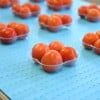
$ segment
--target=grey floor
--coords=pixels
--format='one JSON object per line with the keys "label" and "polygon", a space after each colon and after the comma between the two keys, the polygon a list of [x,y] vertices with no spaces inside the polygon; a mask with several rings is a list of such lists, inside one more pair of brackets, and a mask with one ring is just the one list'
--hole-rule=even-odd
{"label": "grey floor", "polygon": [[87,1],[95,3],[100,4],[100,0],[85,0]]}

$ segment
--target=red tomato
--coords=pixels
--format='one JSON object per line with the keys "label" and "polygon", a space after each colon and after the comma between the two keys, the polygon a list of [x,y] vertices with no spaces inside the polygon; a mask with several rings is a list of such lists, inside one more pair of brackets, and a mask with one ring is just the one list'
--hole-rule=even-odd
{"label": "red tomato", "polygon": [[96,34],[96,36],[97,34],[100,40],[100,31],[97,31]]}
{"label": "red tomato", "polygon": [[100,54],[100,39],[98,39],[94,44],[94,49],[95,53]]}
{"label": "red tomato", "polygon": [[43,56],[49,49],[49,47],[45,44],[43,43],[39,43],[35,45],[32,49],[32,58],[38,59],[40,61]]}
{"label": "red tomato", "polygon": [[[2,30],[8,26],[4,25],[6,24],[0,23],[0,34],[1,34]],[[1,36],[1,35],[0,35],[0,36]]]}
{"label": "red tomato", "polygon": [[41,7],[37,4],[33,4],[31,7],[32,16],[33,15],[38,15],[40,13]]}
{"label": "red tomato", "polygon": [[0,7],[7,7],[11,5],[11,4],[10,0],[0,0]]}
{"label": "red tomato", "polygon": [[12,7],[13,12],[15,15],[19,15],[20,9],[21,9],[21,5],[17,4],[14,4]]}
{"label": "red tomato", "polygon": [[52,16],[56,16],[60,18],[61,20],[62,17],[63,16],[57,13],[53,13],[55,14],[52,14]]}
{"label": "red tomato", "polygon": [[12,22],[7,25],[9,28],[13,28],[15,31],[15,29],[19,23],[15,22]]}
{"label": "red tomato", "polygon": [[12,4],[19,3],[19,0],[10,0]]}
{"label": "red tomato", "polygon": [[49,7],[55,10],[59,10],[62,9],[63,4],[62,0],[52,0],[52,2],[48,1],[48,6],[51,6]]}
{"label": "red tomato", "polygon": [[53,0],[47,0],[47,4],[50,5],[54,4],[53,3]]}
{"label": "red tomato", "polygon": [[74,48],[70,47],[64,47],[60,52],[61,55],[63,59],[63,63],[64,62],[71,60],[75,60],[73,59],[77,58],[78,55],[77,54]]}
{"label": "red tomato", "polygon": [[84,47],[87,49],[92,49],[91,46],[92,45],[96,42],[95,41],[99,40],[98,39],[98,36],[96,34],[92,33],[88,33],[83,37],[83,41],[82,39]]}
{"label": "red tomato", "polygon": [[31,12],[29,8],[27,7],[22,7],[21,6],[20,11],[19,13],[21,14],[19,14],[21,18],[27,18],[31,16]]}
{"label": "red tomato", "polygon": [[21,5],[17,4],[14,4],[12,7],[13,10],[19,12],[20,11]]}
{"label": "red tomato", "polygon": [[48,21],[48,30],[51,31],[56,31],[61,28],[62,24],[62,21],[59,17],[55,16],[51,16]]}
{"label": "red tomato", "polygon": [[63,5],[68,6],[66,7],[70,8],[73,2],[73,0],[61,0],[63,1]]}
{"label": "red tomato", "polygon": [[96,4],[92,4],[88,6],[88,8],[93,9],[98,9],[98,5]]}
{"label": "red tomato", "polygon": [[27,25],[20,23],[15,27],[16,34],[17,32],[18,39],[25,39],[29,31],[29,27]]}
{"label": "red tomato", "polygon": [[23,3],[23,7],[27,7],[30,8],[30,11],[33,4],[28,2],[27,1],[24,5]]}
{"label": "red tomato", "polygon": [[78,10],[78,12],[81,18],[83,18],[87,16],[88,10],[89,8],[86,6],[81,6]]}
{"label": "red tomato", "polygon": [[11,28],[6,28],[2,30],[1,35],[1,42],[7,44],[9,44],[15,42],[16,38],[16,32]]}
{"label": "red tomato", "polygon": [[45,28],[48,22],[49,18],[49,16],[45,14],[41,15],[40,15],[38,19],[39,23],[40,23],[41,27]]}
{"label": "red tomato", "polygon": [[41,60],[41,62],[43,65],[43,69],[47,72],[53,72],[58,70],[61,66],[58,65],[61,64],[62,64],[62,58],[60,54],[58,54],[60,53],[54,50],[49,50],[49,51],[45,53]]}
{"label": "red tomato", "polygon": [[89,9],[88,11],[87,18],[89,21],[94,21],[92,22],[100,20],[100,12],[96,9]]}
{"label": "red tomato", "polygon": [[51,50],[55,50],[59,52],[61,51],[61,50],[64,46],[64,44],[62,42],[58,41],[54,41],[50,43],[49,47]]}
{"label": "red tomato", "polygon": [[62,23],[67,26],[69,26],[72,22],[72,17],[69,15],[66,14],[62,15]]}

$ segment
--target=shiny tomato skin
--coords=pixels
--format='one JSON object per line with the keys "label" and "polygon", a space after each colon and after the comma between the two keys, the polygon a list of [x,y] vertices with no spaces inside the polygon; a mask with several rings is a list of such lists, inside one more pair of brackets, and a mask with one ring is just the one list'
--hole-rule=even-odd
{"label": "shiny tomato skin", "polygon": [[98,5],[94,3],[95,4],[91,4],[87,7],[90,9],[98,9]]}
{"label": "shiny tomato skin", "polygon": [[39,16],[38,21],[41,27],[42,28],[46,28],[47,26],[48,21],[50,17],[48,15],[44,14],[43,14]]}
{"label": "shiny tomato skin", "polygon": [[56,16],[60,18],[61,19],[62,19],[62,15],[59,14],[59,13],[56,13],[52,14],[52,16]]}
{"label": "shiny tomato skin", "polygon": [[75,49],[71,47],[64,47],[60,52],[61,55],[63,59],[63,63],[64,62],[76,59],[78,56],[78,54],[77,54]]}
{"label": "shiny tomato skin", "polygon": [[74,0],[61,0],[63,1],[63,5],[72,5],[73,1]]}
{"label": "shiny tomato skin", "polygon": [[89,33],[88,33],[84,36],[82,42],[83,40],[83,44],[86,49],[90,49],[91,51],[92,47],[90,46],[94,44],[97,39],[98,41],[98,36],[95,34],[91,32]]}
{"label": "shiny tomato skin", "polygon": [[63,1],[61,0],[50,0],[52,1],[48,0],[47,2],[48,6],[49,7],[53,9],[54,10],[61,10],[63,5]]}
{"label": "shiny tomato skin", "polygon": [[48,30],[54,32],[54,31],[58,31],[61,27],[62,25],[62,21],[59,17],[55,16],[51,16],[48,21],[48,25],[47,23],[48,27]]}
{"label": "shiny tomato skin", "polygon": [[32,58],[34,58],[40,61],[41,61],[41,59],[43,56],[49,49],[48,45],[47,45],[43,43],[39,43],[35,45],[32,49]]}
{"label": "shiny tomato skin", "polygon": [[15,27],[16,29],[17,25],[20,25],[16,22],[12,22],[7,25],[9,28],[13,28],[15,31]]}
{"label": "shiny tomato skin", "polygon": [[17,34],[18,39],[25,39],[27,35],[29,32],[29,28],[26,24],[20,23],[15,27],[15,30]]}
{"label": "shiny tomato skin", "polygon": [[0,39],[2,43],[6,44],[10,44],[16,41],[16,34],[15,30],[14,30],[11,28],[6,28],[2,30],[1,34],[1,38]]}
{"label": "shiny tomato skin", "polygon": [[49,48],[52,50],[56,50],[56,51],[60,52],[61,50],[64,46],[64,44],[62,42],[58,41],[54,41],[49,44]]}
{"label": "shiny tomato skin", "polygon": [[40,12],[41,11],[41,7],[37,4],[33,4],[30,9],[33,16],[37,16]]}
{"label": "shiny tomato skin", "polygon": [[15,12],[19,12],[21,7],[23,7],[19,4],[15,4],[12,6],[12,10],[17,11]]}
{"label": "shiny tomato skin", "polygon": [[95,53],[100,55],[100,39],[98,39],[94,44],[94,48],[93,48],[95,52]]}
{"label": "shiny tomato skin", "polygon": [[26,7],[28,7],[31,11],[31,8],[33,4],[28,2],[25,3],[21,6]]}
{"label": "shiny tomato skin", "polygon": [[49,18],[49,16],[45,14],[43,14],[39,16],[38,21],[40,25],[42,28],[46,28]]}
{"label": "shiny tomato skin", "polygon": [[62,16],[62,23],[67,26],[69,26],[72,22],[72,17],[70,15],[66,14],[65,14],[63,15]]}
{"label": "shiny tomato skin", "polygon": [[81,6],[78,10],[79,15],[81,18],[85,18],[87,16],[88,10],[89,8],[86,6]]}
{"label": "shiny tomato skin", "polygon": [[19,13],[19,17],[23,18],[27,18],[31,16],[32,13],[31,12],[29,8],[27,7],[21,7]]}
{"label": "shiny tomato skin", "polygon": [[19,4],[13,4],[12,6],[12,10],[14,14],[14,15],[19,16],[20,10],[22,6]]}
{"label": "shiny tomato skin", "polygon": [[12,5],[13,4],[19,3],[19,0],[10,0]]}
{"label": "shiny tomato skin", "polygon": [[[2,23],[0,23],[0,34],[1,34],[2,30],[6,28],[8,26],[6,24]],[[1,36],[1,35],[0,35],[0,36]]]}
{"label": "shiny tomato skin", "polygon": [[97,31],[96,34],[99,38],[100,40],[100,31]]}
{"label": "shiny tomato skin", "polygon": [[52,5],[53,5],[53,0],[47,0],[47,4]]}
{"label": "shiny tomato skin", "polygon": [[0,7],[5,8],[5,7],[9,7],[11,4],[10,0],[0,0]]}
{"label": "shiny tomato skin", "polygon": [[100,20],[100,12],[96,9],[90,9],[88,10],[87,19],[90,21],[95,22]]}
{"label": "shiny tomato skin", "polygon": [[55,50],[49,50],[49,51],[45,53],[41,60],[42,66],[44,70],[44,71],[49,72],[54,72],[61,68],[61,67],[60,63],[61,65],[63,61],[62,62],[62,58],[60,54],[60,53]]}

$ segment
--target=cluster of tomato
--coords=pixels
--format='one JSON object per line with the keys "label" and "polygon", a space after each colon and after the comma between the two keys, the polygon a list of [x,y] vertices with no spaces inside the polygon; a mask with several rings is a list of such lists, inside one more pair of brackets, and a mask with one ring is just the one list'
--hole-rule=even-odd
{"label": "cluster of tomato", "polygon": [[84,18],[88,20],[93,22],[100,21],[100,7],[95,4],[92,4],[88,6],[81,6],[78,10],[79,16],[82,18]]}
{"label": "cluster of tomato", "polygon": [[7,25],[3,23],[0,23],[0,40],[2,43],[9,44],[14,42],[18,39],[21,40],[26,38],[28,34],[29,30],[28,26],[26,24],[14,22],[12,22]]}
{"label": "cluster of tomato", "polygon": [[29,3],[28,2],[22,5],[18,4],[14,4],[12,7],[13,13],[17,16],[18,16],[22,18],[27,18],[32,16],[36,16],[40,13],[41,9],[41,7],[37,4],[35,4]]}
{"label": "cluster of tomato", "polygon": [[36,2],[41,2],[45,0],[43,0],[30,0]]}
{"label": "cluster of tomato", "polygon": [[93,33],[91,32],[86,34],[83,38],[83,44],[86,49],[91,50],[93,49],[95,53],[100,55],[100,31],[95,32],[97,33]]}
{"label": "cluster of tomato", "polygon": [[61,68],[63,64],[69,66],[73,65],[75,62],[78,56],[78,55],[75,49],[71,47],[67,46],[63,46],[65,45],[61,42],[59,41],[54,41],[52,42],[48,45],[47,45],[43,43],[39,43],[35,45],[32,49],[32,56],[33,60],[34,60],[41,65],[42,65],[43,69],[47,72],[54,72]]}
{"label": "cluster of tomato", "polygon": [[65,8],[69,9],[71,6],[73,2],[72,0],[47,0],[47,3],[48,7],[54,10],[60,10],[64,8]]}
{"label": "cluster of tomato", "polygon": [[0,6],[1,8],[5,8],[10,6],[14,4],[19,2],[19,0],[0,0]]}
{"label": "cluster of tomato", "polygon": [[41,15],[40,15],[38,19],[39,23],[42,28],[49,29],[47,30],[54,32],[52,31],[56,31],[60,29],[61,28],[63,27],[61,26],[67,26],[67,27],[71,25],[72,21],[72,17],[70,15],[66,14],[62,15],[58,14],[53,14],[50,16],[49,16],[45,14]]}

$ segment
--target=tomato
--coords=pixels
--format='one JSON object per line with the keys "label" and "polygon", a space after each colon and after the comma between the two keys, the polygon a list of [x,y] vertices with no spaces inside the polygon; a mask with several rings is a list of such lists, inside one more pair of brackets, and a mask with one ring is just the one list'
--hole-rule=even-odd
{"label": "tomato", "polygon": [[19,4],[14,4],[12,7],[13,10],[19,12],[21,7],[21,5]]}
{"label": "tomato", "polygon": [[20,23],[15,27],[16,34],[17,32],[18,39],[25,39],[27,35],[29,32],[29,27],[27,25]]}
{"label": "tomato", "polygon": [[100,31],[97,31],[96,33],[98,36],[100,40]]}
{"label": "tomato", "polygon": [[21,18],[27,18],[31,16],[31,12],[29,8],[27,7],[21,7],[19,13],[21,14],[19,14]]}
{"label": "tomato", "polygon": [[10,0],[0,0],[0,7],[7,7],[11,5],[11,4]]}
{"label": "tomato", "polygon": [[88,6],[88,8],[93,9],[98,9],[98,5],[96,4],[92,4]]}
{"label": "tomato", "polygon": [[61,28],[62,24],[62,21],[59,17],[55,16],[51,16],[48,21],[48,30],[51,31],[56,31]]}
{"label": "tomato", "polygon": [[1,42],[7,44],[8,44],[12,43],[16,41],[16,32],[11,28],[6,28],[2,30],[1,35]]}
{"label": "tomato", "polygon": [[61,0],[63,1],[63,5],[67,7],[68,8],[70,8],[73,2],[73,0]]}
{"label": "tomato", "polygon": [[81,18],[85,18],[87,16],[88,10],[89,8],[86,6],[81,6],[78,10],[78,12]]}
{"label": "tomato", "polygon": [[38,15],[40,13],[41,7],[37,4],[33,4],[31,7],[32,16],[33,15]]}
{"label": "tomato", "polygon": [[100,20],[100,12],[96,9],[89,9],[88,11],[87,18],[89,21],[94,21],[92,22]]}
{"label": "tomato", "polygon": [[[0,23],[0,34],[1,34],[2,30],[7,27],[6,24]],[[0,35],[0,36],[1,36],[1,35]]]}
{"label": "tomato", "polygon": [[52,14],[52,16],[56,16],[60,18],[61,20],[62,17],[63,16],[57,13],[53,13],[55,14]]}
{"label": "tomato", "polygon": [[49,16],[45,14],[41,15],[40,15],[38,19],[39,22],[42,28],[45,28],[48,22],[49,18]]}
{"label": "tomato", "polygon": [[87,49],[92,49],[91,46],[91,44],[92,46],[97,39],[98,41],[98,36],[96,34],[92,33],[88,33],[83,37],[83,41],[82,39],[84,47]]}
{"label": "tomato", "polygon": [[66,14],[62,15],[62,23],[67,26],[69,26],[72,22],[72,17],[69,15]]}
{"label": "tomato", "polygon": [[50,43],[49,47],[51,50],[55,50],[59,52],[61,51],[61,50],[64,46],[64,44],[62,42],[58,41],[54,41]]}
{"label": "tomato", "polygon": [[100,39],[98,39],[94,44],[94,45],[96,48],[100,48]]}
{"label": "tomato", "polygon": [[32,49],[32,58],[38,59],[40,61],[43,56],[49,49],[49,47],[45,44],[43,43],[39,43],[35,45]]}
{"label": "tomato", "polygon": [[64,47],[60,52],[61,55],[63,59],[63,62],[66,62],[67,61],[76,59],[78,56],[75,49],[71,47]]}
{"label": "tomato", "polygon": [[94,44],[94,49],[95,53],[100,54],[100,39],[98,39]]}
{"label": "tomato", "polygon": [[14,4],[12,7],[13,12],[15,15],[19,15],[20,9],[21,9],[21,5],[17,4]]}
{"label": "tomato", "polygon": [[30,8],[30,11],[33,4],[28,2],[27,2],[25,3],[21,6]]}
{"label": "tomato", "polygon": [[12,22],[7,25],[9,28],[13,28],[15,31],[15,29],[19,23],[15,22]]}
{"label": "tomato", "polygon": [[52,4],[51,5],[49,4],[50,7],[55,10],[61,10],[63,5],[63,4],[62,0],[52,0]]}
{"label": "tomato", "polygon": [[53,0],[47,0],[47,4],[49,5],[53,5]]}
{"label": "tomato", "polygon": [[19,3],[19,0],[10,0],[12,4]]}
{"label": "tomato", "polygon": [[49,51],[45,53],[41,60],[41,63],[44,65],[42,65],[44,70],[47,72],[54,72],[58,70],[61,66],[58,64],[62,64],[63,60],[62,62],[62,58],[60,54],[60,53],[55,50],[49,50]]}

